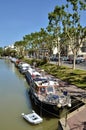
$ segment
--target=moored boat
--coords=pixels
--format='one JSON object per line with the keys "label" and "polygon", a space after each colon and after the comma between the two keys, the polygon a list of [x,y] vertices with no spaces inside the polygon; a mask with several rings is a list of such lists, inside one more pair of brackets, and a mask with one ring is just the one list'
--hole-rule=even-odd
{"label": "moored boat", "polygon": [[33,124],[38,124],[44,121],[43,120],[35,111],[30,112],[32,113],[26,114],[23,113],[21,114],[23,118],[27,120],[29,122]]}
{"label": "moored boat", "polygon": [[58,79],[55,78],[49,75],[43,75],[35,70],[33,70],[32,68],[28,70],[25,74],[25,76],[30,86],[30,95],[32,99],[33,99],[35,104],[36,104],[44,109],[48,109],[48,111],[52,111],[53,110],[57,111],[58,109],[66,107],[71,107],[71,99],[70,95],[66,92],[63,92],[60,90],[59,83]]}

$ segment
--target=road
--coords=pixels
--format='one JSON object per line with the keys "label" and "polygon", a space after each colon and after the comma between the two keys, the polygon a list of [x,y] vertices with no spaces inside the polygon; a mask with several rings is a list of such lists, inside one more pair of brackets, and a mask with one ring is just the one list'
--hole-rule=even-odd
{"label": "road", "polygon": [[[86,70],[86,60],[85,62],[78,64],[76,64],[76,69],[85,70]],[[72,68],[73,64],[69,64],[68,62],[64,62],[63,60],[62,64],[65,66],[69,66],[68,67]],[[57,64],[57,62],[54,62],[50,61],[50,63]]]}

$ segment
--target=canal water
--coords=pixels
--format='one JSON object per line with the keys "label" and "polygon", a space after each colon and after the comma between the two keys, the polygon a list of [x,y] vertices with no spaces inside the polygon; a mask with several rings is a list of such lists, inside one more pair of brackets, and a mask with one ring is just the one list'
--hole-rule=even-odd
{"label": "canal water", "polygon": [[[32,105],[32,103],[28,93],[27,89],[29,86],[26,81],[23,75],[21,75],[13,63],[12,63],[8,60],[6,60],[0,59],[0,130],[49,130],[58,130],[58,119],[54,117],[44,116],[43,114],[43,122],[41,124],[37,125],[32,125],[24,120],[21,115],[21,113],[27,113],[31,112],[32,109],[34,109]],[[41,114],[42,116],[42,113]]]}

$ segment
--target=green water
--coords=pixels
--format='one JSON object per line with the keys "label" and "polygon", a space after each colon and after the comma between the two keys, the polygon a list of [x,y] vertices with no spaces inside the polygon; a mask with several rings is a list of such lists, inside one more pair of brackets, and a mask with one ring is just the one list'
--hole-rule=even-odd
{"label": "green water", "polygon": [[53,117],[52,118],[46,117],[44,115],[43,119],[43,123],[42,123],[38,125],[32,125],[27,122],[21,117],[21,113],[24,112],[24,113],[28,113],[32,110],[32,106],[31,101],[28,94],[27,89],[29,87],[23,75],[21,75],[17,69],[17,67],[16,69],[13,63],[12,63],[8,60],[0,60],[0,130],[49,130],[58,130],[57,125],[58,127],[58,119]]}

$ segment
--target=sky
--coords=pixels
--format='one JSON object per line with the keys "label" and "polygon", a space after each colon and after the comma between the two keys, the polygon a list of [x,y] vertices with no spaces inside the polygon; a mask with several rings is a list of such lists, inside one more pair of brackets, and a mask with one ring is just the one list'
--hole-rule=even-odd
{"label": "sky", "polygon": [[[48,25],[48,13],[52,12],[54,9],[56,5],[60,5],[65,3],[65,0],[0,0],[0,47],[2,47],[14,44],[17,40],[18,41],[22,40],[24,36],[30,34],[34,32],[39,32],[41,28],[46,28]],[[86,26],[86,12],[84,13],[83,13],[81,18],[81,22],[83,26]]]}

